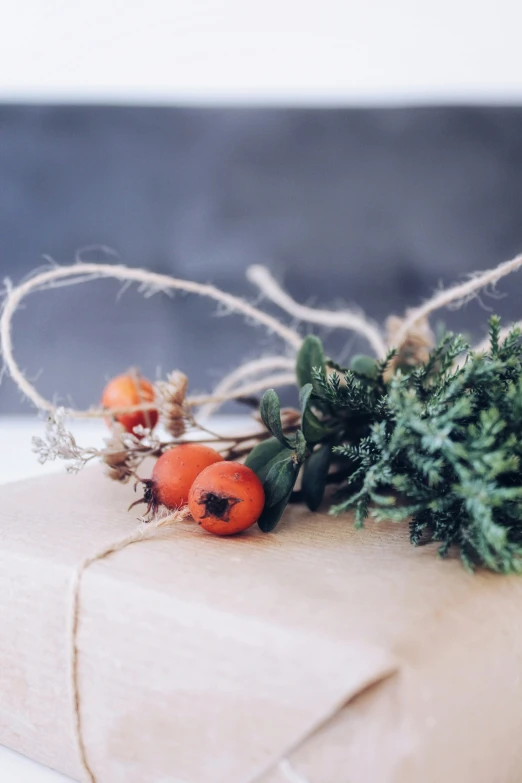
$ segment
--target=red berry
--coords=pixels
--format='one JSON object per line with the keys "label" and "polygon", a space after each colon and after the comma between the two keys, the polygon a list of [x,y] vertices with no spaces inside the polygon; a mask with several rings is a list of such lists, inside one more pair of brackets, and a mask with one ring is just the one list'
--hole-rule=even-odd
{"label": "red berry", "polygon": [[151,479],[144,480],[145,489],[143,498],[136,503],[145,502],[148,506],[148,512],[155,513],[160,505],[170,509],[176,509],[187,505],[190,488],[199,474],[206,468],[214,463],[223,461],[223,457],[216,451],[207,445],[195,443],[187,443],[172,448],[165,452],[157,461],[153,469]]}
{"label": "red berry", "polygon": [[244,531],[258,520],[263,510],[265,499],[263,487],[257,475],[249,468],[239,463],[228,461],[214,464],[202,471],[191,486],[189,497],[189,509],[195,521],[208,531],[218,535],[229,535]]}
{"label": "red berry", "polygon": [[[103,392],[101,403],[103,408],[112,409],[130,407],[144,403],[154,402],[154,390],[150,381],[142,377],[126,374],[115,377],[108,383]],[[113,418],[122,425],[127,432],[132,432],[136,426],[140,425],[146,428],[153,429],[158,420],[158,412],[155,408],[147,411],[138,411],[122,414],[116,414]]]}

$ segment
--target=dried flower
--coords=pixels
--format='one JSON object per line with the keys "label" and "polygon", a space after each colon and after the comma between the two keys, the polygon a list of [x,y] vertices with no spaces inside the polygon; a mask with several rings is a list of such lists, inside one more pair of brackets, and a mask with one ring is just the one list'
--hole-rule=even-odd
{"label": "dried flower", "polygon": [[42,438],[36,436],[32,438],[33,451],[37,454],[40,464],[58,459],[62,459],[70,462],[66,469],[71,473],[75,473],[82,469],[86,463],[98,454],[98,450],[91,448],[84,449],[78,445],[72,433],[64,426],[65,412],[64,408],[58,408],[54,413],[49,415],[46,423],[44,437]]}
{"label": "dried flower", "polygon": [[112,429],[112,437],[106,440],[106,446],[100,453],[101,458],[106,466],[106,473],[111,479],[125,483],[134,475],[137,464],[137,457],[136,452],[130,450],[123,441],[124,429],[121,425],[114,425]]}
{"label": "dried flower", "polygon": [[191,419],[190,409],[186,401],[186,397],[188,382],[186,375],[176,369],[167,376],[167,381],[158,381],[155,385],[156,399],[162,420],[166,429],[173,437],[178,438],[185,433],[186,426],[186,421]]}
{"label": "dried flower", "polygon": [[124,483],[134,476],[137,468],[146,457],[161,453],[162,445],[159,440],[152,436],[150,430],[139,426],[136,434],[126,432],[121,424],[113,424],[111,435],[106,441],[106,445],[104,449],[84,448],[78,445],[73,435],[65,426],[65,410],[59,407],[54,413],[49,415],[45,429],[44,437],[32,437],[33,450],[41,464],[51,460],[61,459],[69,463],[66,467],[68,473],[78,473],[91,459],[100,458],[107,467],[107,473],[110,478]]}
{"label": "dried flower", "polygon": [[136,426],[133,433],[127,432],[121,424],[115,424],[112,428],[112,437],[106,440],[106,447],[98,453],[107,467],[106,472],[108,476],[114,480],[125,483],[131,478],[135,477],[137,468],[146,457],[161,454],[164,445],[152,434],[151,430],[140,425]]}

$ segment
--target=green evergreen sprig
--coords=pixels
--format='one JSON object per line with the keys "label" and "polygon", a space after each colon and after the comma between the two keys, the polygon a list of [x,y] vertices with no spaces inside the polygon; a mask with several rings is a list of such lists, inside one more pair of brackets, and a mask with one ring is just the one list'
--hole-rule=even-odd
{"label": "green evergreen sprig", "polygon": [[[327,483],[339,484],[330,513],[338,515],[354,509],[356,525],[362,526],[369,516],[377,520],[410,521],[410,541],[415,545],[440,541],[439,554],[444,556],[455,546],[468,570],[479,564],[500,573],[522,573],[522,351],[519,331],[515,329],[500,343],[500,319],[490,318],[490,350],[486,353],[473,353],[462,336],[446,335],[423,366],[401,368],[385,380],[392,353],[381,364],[368,357],[354,357],[348,370],[326,359],[317,337],[307,337],[298,357],[297,372],[301,404],[301,429],[289,438],[282,430],[277,394],[272,389],[264,395],[260,414],[273,437],[257,446],[246,461],[264,481],[267,501],[260,525],[263,530],[273,530],[290,499],[304,500],[312,511],[320,507]],[[301,490],[293,491],[302,469]]]}

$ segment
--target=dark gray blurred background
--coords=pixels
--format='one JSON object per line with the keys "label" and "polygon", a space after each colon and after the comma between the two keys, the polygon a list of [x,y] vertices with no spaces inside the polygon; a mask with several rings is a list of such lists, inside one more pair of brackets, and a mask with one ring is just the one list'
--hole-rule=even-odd
{"label": "dark gray blurred background", "polygon": [[[255,298],[257,293],[244,279],[245,268],[252,263],[267,263],[297,300],[318,305],[358,305],[379,322],[430,295],[439,283],[447,284],[474,270],[487,268],[522,251],[522,108],[306,109],[215,109],[0,105],[0,273],[18,283],[49,255],[59,264],[72,263],[79,248],[94,244],[111,246],[123,263],[213,283],[229,291]],[[134,289],[117,298],[121,285],[108,280],[34,295],[15,319],[13,338],[17,359],[44,394],[84,406],[97,401],[106,379],[135,363],[150,377],[178,366],[190,376],[192,390],[208,390],[242,359],[284,348],[260,329],[246,325],[236,316],[216,317],[213,304],[188,296],[141,298]],[[498,288],[510,296],[499,301],[483,296],[481,302],[509,319],[522,318],[522,278],[517,274]],[[488,313],[477,301],[462,310],[443,314],[446,324],[483,337]],[[31,411],[7,377],[0,387],[0,412]],[[332,353],[343,356],[366,347],[347,335],[324,335]],[[108,260],[100,250],[82,253],[85,260]]]}

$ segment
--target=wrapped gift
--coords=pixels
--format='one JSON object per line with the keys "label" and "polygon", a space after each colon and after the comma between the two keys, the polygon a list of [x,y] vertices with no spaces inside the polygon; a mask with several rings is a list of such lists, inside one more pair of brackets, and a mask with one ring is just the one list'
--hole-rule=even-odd
{"label": "wrapped gift", "polygon": [[[95,467],[74,476],[48,476],[3,487],[0,494],[0,742],[76,779],[105,783],[399,783],[441,781],[518,783],[522,778],[522,627],[519,617],[522,600],[522,579],[481,572],[469,575],[457,559],[437,560],[433,547],[411,548],[406,527],[380,524],[356,531],[349,517],[334,518],[292,506],[273,535],[256,531],[228,539],[215,538],[186,521],[130,543],[138,522],[127,511],[133,488],[111,482]],[[110,554],[112,543],[129,542]]]}

